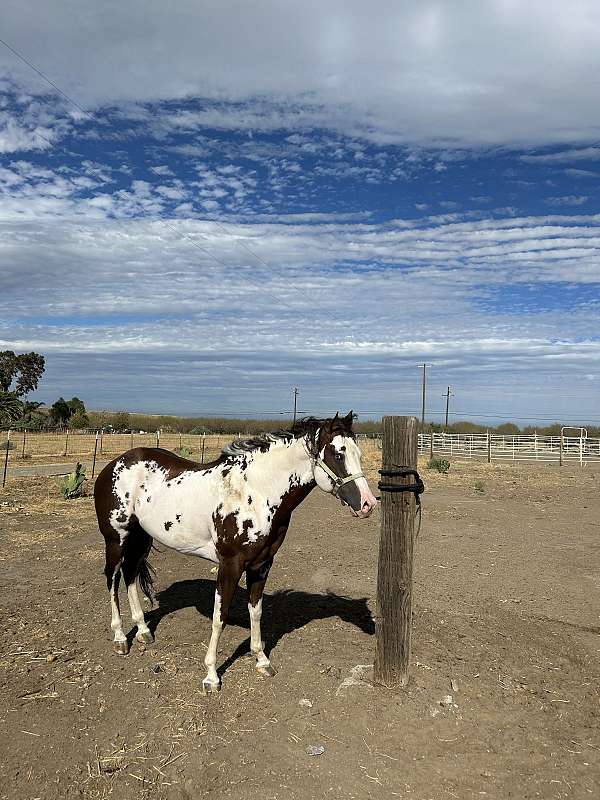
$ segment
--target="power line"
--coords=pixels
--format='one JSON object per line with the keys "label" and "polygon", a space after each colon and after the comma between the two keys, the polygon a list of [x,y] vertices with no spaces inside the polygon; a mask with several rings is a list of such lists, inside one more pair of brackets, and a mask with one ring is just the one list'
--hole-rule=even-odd
{"label": "power line", "polygon": [[83,108],[47,76],[18,51],[4,40],[0,38],[0,43],[3,45],[29,67],[53,88],[57,92],[64,98],[74,106],[83,114],[93,120],[94,118],[92,114]]}

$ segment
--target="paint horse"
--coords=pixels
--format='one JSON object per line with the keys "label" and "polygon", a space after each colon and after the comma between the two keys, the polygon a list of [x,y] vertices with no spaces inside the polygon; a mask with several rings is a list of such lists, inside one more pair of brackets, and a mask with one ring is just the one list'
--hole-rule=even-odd
{"label": "paint horse", "polygon": [[125,583],[133,621],[137,627],[136,640],[146,645],[153,641],[138,595],[138,585],[147,596],[151,596],[153,570],[147,561],[154,540],[179,551],[218,563],[211,636],[205,660],[207,674],[202,683],[205,693],[220,690],[220,680],[216,670],[217,646],[239,578],[245,572],[249,601],[251,652],[256,658],[256,668],[264,677],[276,674],[264,650],[260,627],[263,591],[274,557],[285,538],[293,511],[316,486],[338,498],[356,517],[367,518],[377,503],[361,470],[361,454],[352,429],[352,411],[347,416],[325,419],[307,418],[296,423],[291,430],[235,441],[224,448],[218,460],[202,465],[157,448],[135,448],[110,462],[97,477],[94,494],[99,527],[107,545],[105,573],[110,596],[115,652],[126,655],[129,647],[120,616],[118,590],[121,574]]}

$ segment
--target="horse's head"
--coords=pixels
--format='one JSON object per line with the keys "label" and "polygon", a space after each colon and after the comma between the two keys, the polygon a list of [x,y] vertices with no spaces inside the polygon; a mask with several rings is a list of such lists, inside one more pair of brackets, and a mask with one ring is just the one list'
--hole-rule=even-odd
{"label": "horse's head", "polygon": [[314,468],[314,477],[317,484],[321,489],[339,498],[343,505],[348,505],[355,516],[363,518],[369,516],[377,504],[377,500],[373,495],[363,474],[361,464],[361,452],[352,429],[353,414],[351,410],[346,417],[340,418],[337,412],[334,418],[325,420],[318,431],[317,452]]}

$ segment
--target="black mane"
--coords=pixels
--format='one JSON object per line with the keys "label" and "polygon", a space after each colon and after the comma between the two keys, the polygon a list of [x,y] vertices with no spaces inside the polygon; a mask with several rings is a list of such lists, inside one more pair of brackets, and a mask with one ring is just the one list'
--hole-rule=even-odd
{"label": "black mane", "polygon": [[[319,432],[324,426],[333,422],[335,418],[318,418],[310,416],[297,420],[289,430],[280,430],[268,433],[263,433],[243,439],[236,439],[222,448],[222,456],[231,457],[255,451],[267,452],[274,442],[282,441],[286,442],[306,436],[308,449],[311,456],[318,457],[319,451]],[[343,424],[343,420],[338,418],[339,422],[339,428],[345,435],[354,437],[351,427],[347,427]]]}

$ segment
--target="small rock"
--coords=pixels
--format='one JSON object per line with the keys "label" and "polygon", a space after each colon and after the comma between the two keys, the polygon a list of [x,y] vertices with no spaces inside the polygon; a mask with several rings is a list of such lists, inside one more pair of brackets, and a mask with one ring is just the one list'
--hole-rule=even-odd
{"label": "small rock", "polygon": [[155,664],[150,668],[153,673],[158,673],[162,671],[162,668],[160,664]]}
{"label": "small rock", "polygon": [[451,695],[444,695],[446,696],[442,697],[440,701],[439,700],[440,705],[445,706],[447,707],[452,705],[453,703],[453,696]]}
{"label": "small rock", "polygon": [[452,679],[451,682],[451,687],[454,692],[457,692],[458,690],[458,682],[456,679]]}
{"label": "small rock", "polygon": [[310,700],[306,698],[302,698],[299,702],[299,705],[303,707],[312,708],[313,704]]}
{"label": "small rock", "polygon": [[325,747],[321,745],[309,745],[306,749],[307,755],[312,756],[317,756],[322,755],[325,751]]}
{"label": "small rock", "polygon": [[46,657],[47,662],[51,663],[55,661],[56,661],[56,655],[52,654],[51,654]]}

